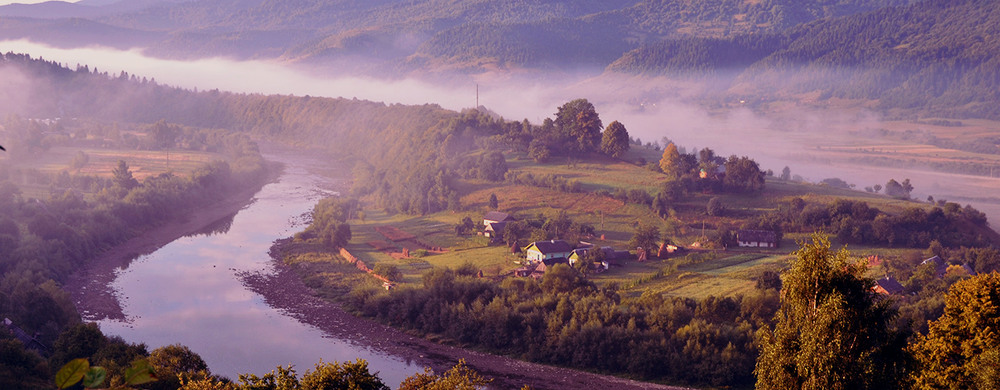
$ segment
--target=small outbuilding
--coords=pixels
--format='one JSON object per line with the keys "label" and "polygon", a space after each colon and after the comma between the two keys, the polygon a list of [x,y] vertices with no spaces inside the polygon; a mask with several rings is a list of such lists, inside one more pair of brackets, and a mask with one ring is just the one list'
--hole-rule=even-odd
{"label": "small outbuilding", "polygon": [[737,240],[739,247],[752,247],[775,248],[778,246],[777,234],[773,231],[763,230],[739,230],[737,233]]}

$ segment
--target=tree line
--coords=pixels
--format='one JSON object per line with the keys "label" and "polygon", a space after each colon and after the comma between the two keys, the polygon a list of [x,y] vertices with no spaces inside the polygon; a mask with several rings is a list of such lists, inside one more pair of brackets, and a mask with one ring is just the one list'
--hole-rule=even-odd
{"label": "tree line", "polygon": [[[90,178],[77,174],[61,188],[53,187],[52,195],[46,199],[26,198],[16,184],[10,182],[9,169],[3,169],[0,183],[0,208],[5,212],[0,221],[0,317],[7,318],[30,335],[37,334],[37,339],[42,345],[57,351],[58,338],[81,320],[70,297],[61,287],[70,275],[85,267],[88,261],[107,249],[154,227],[183,216],[192,209],[217,201],[230,192],[251,186],[262,185],[270,168],[265,164],[253,142],[244,135],[235,134],[224,139],[232,142],[237,157],[230,162],[218,161],[207,164],[185,177],[167,173],[136,180],[126,160],[119,162],[111,178]],[[23,350],[24,346],[7,332],[2,332],[5,351],[19,357],[15,359],[0,359],[1,371],[24,372],[48,376],[64,362],[53,355],[47,364]]]}

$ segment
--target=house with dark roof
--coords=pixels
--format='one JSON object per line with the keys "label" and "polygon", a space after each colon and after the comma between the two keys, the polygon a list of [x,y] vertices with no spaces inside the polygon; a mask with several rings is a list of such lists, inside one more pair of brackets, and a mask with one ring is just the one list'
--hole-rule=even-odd
{"label": "house with dark roof", "polygon": [[572,266],[578,261],[582,260],[592,251],[601,251],[603,254],[601,262],[594,262],[591,267],[597,272],[602,272],[608,269],[610,264],[614,261],[619,258],[619,252],[608,246],[597,248],[592,247],[574,249],[568,258],[568,264]]}
{"label": "house with dark roof", "polygon": [[568,243],[562,240],[551,240],[549,241],[538,241],[531,244],[525,249],[526,258],[531,261],[540,262],[545,262],[546,260],[561,259],[567,259],[571,254],[574,248]]}
{"label": "house with dark roof", "polygon": [[935,270],[935,275],[939,278],[944,276],[948,268],[949,264],[939,256],[936,255],[921,262],[921,265],[932,264]]}
{"label": "house with dark roof", "polygon": [[892,295],[899,294],[903,292],[904,288],[900,283],[891,276],[887,276],[883,278],[878,280],[877,279],[875,286],[873,286],[872,290],[877,293],[885,295]]}
{"label": "house with dark roof", "polygon": [[514,221],[513,217],[506,213],[497,211],[491,211],[484,214],[483,220],[484,228],[488,226],[492,223],[503,222],[507,222]]}
{"label": "house with dark roof", "polygon": [[959,265],[955,265],[951,264],[940,257],[936,255],[921,262],[921,265],[928,264],[932,264],[934,268],[936,277],[940,278],[945,276],[951,266],[959,267],[969,275],[973,276],[977,275],[974,269],[966,263]]}
{"label": "house with dark roof", "polygon": [[49,351],[47,347],[43,344],[35,337],[30,335],[21,328],[13,323],[9,318],[5,318],[3,322],[6,329],[11,332],[12,335],[23,344],[25,348],[36,351],[43,356],[47,356]]}
{"label": "house with dark roof", "polygon": [[491,238],[502,238],[504,229],[508,222],[506,221],[499,222],[491,222],[485,225],[484,232],[484,236]]}
{"label": "house with dark roof", "polygon": [[526,265],[518,268],[513,271],[513,275],[520,277],[528,277],[538,268],[538,264],[529,264],[531,265]]}
{"label": "house with dark roof", "polygon": [[740,247],[759,247],[774,248],[778,246],[777,235],[774,231],[760,230],[737,230],[737,242]]}

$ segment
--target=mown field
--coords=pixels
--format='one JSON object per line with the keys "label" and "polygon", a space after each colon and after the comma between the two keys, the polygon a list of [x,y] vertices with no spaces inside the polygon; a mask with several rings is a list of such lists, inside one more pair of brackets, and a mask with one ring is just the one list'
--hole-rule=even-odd
{"label": "mown field", "polygon": [[[81,175],[107,178],[112,176],[112,172],[117,166],[119,160],[126,161],[134,177],[138,180],[168,172],[182,176],[189,175],[201,166],[214,160],[224,160],[225,156],[215,153],[181,150],[163,150],[159,151],[124,149],[110,149],[93,147],[57,146],[35,155],[12,162],[11,166],[10,179],[19,185],[23,196],[46,199],[54,188],[53,179],[44,179],[44,177],[54,178],[62,172],[72,175]],[[88,157],[85,165],[74,167],[73,161],[81,151]]]}
{"label": "mown field", "polygon": [[[202,165],[213,160],[224,159],[221,155],[207,152],[180,150],[164,150],[158,151],[142,150],[108,149],[85,147],[59,146],[54,147],[32,159],[17,162],[16,167],[23,169],[35,169],[44,173],[57,173],[63,170],[88,175],[110,177],[112,170],[116,167],[119,160],[124,160],[129,165],[134,177],[140,180],[148,176],[153,176],[167,172],[172,172],[179,175],[189,174]],[[88,156],[88,162],[80,168],[75,168],[71,165],[74,158],[81,151]]]}

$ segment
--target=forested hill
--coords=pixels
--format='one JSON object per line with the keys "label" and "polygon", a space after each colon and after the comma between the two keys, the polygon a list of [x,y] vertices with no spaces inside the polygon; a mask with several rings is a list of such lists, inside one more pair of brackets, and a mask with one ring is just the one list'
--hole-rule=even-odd
{"label": "forested hill", "polygon": [[[360,57],[407,69],[448,68],[483,62],[508,67],[578,67],[582,64],[600,68],[641,43],[681,37],[726,37],[740,34],[774,32],[820,18],[847,15],[910,2],[915,0],[590,0],[583,1],[551,0],[416,0],[412,1],[230,0],[205,0],[175,3],[165,2],[136,11],[126,11],[98,17],[83,12],[75,17],[88,18],[86,23],[58,20],[0,19],[0,37],[36,39],[61,46],[90,43],[147,48],[149,53],[178,58],[222,55],[240,58],[281,58],[319,63]],[[112,29],[125,29],[142,38],[122,42],[118,35],[106,33]],[[32,15],[31,10],[42,5],[20,6],[17,15]]]}
{"label": "forested hill", "polygon": [[608,71],[660,75],[667,74],[730,76],[728,86],[735,90],[771,93],[799,93],[820,92],[821,98],[877,99],[882,108],[922,109],[931,114],[950,116],[1000,117],[1000,21],[1000,9],[995,2],[987,0],[931,0],[910,6],[893,7],[845,17],[819,20],[789,29],[779,34],[759,34],[720,39],[683,39],[647,45],[630,52],[609,66]]}
{"label": "forested hill", "polygon": [[[230,93],[215,91],[197,92],[169,87],[125,74],[111,75],[82,67],[71,70],[52,62],[31,58],[26,55],[8,53],[0,57],[0,72],[22,81],[6,95],[0,95],[0,117],[19,116],[23,118],[88,118],[105,122],[128,122],[151,123],[164,119],[177,124],[247,133],[258,139],[289,144],[359,162],[367,174],[365,181],[380,197],[380,205],[399,210],[420,212],[443,209],[454,192],[447,170],[465,163],[467,150],[471,150],[473,134],[499,133],[498,122],[474,110],[465,115],[433,105],[407,106],[358,100]],[[18,144],[4,144],[9,149],[19,148]]]}

